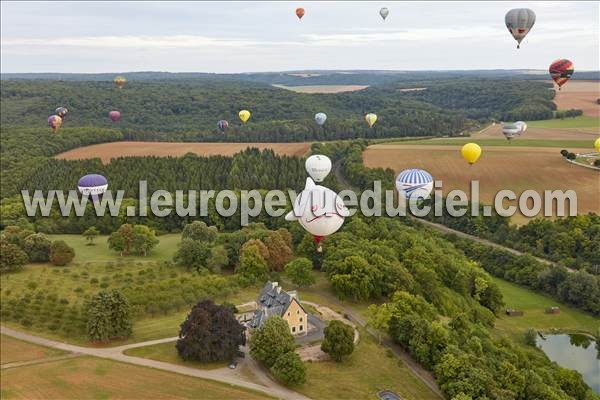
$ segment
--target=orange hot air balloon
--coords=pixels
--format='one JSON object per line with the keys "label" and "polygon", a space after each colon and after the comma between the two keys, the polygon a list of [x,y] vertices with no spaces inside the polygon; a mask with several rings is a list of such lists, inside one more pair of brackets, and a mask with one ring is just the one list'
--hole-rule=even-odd
{"label": "orange hot air balloon", "polygon": [[301,20],[305,13],[305,10],[302,8],[297,8],[296,10],[296,14],[299,19]]}
{"label": "orange hot air balloon", "polygon": [[549,72],[552,78],[556,83],[560,90],[563,85],[570,79],[574,72],[574,68],[573,64],[570,60],[564,59],[560,59],[555,61],[551,64],[549,68]]}

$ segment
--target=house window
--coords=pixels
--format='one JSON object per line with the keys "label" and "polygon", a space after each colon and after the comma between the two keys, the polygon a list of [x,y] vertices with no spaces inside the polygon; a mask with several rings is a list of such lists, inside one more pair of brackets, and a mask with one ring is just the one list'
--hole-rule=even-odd
{"label": "house window", "polygon": [[303,322],[303,318],[301,316],[299,320],[301,322]]}
{"label": "house window", "polygon": [[292,327],[292,332],[295,333],[296,329],[295,327]]}
{"label": "house window", "polygon": [[297,310],[297,314],[299,314],[299,310]]}
{"label": "house window", "polygon": [[299,327],[299,331],[302,331],[303,329],[303,325],[300,325]]}
{"label": "house window", "polygon": [[290,314],[291,315],[289,311],[287,314],[289,318]]}

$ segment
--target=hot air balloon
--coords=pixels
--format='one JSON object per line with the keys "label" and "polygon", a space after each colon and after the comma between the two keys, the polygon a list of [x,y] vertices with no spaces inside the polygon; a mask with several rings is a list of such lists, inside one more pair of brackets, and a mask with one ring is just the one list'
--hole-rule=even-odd
{"label": "hot air balloon", "polygon": [[325,123],[327,119],[327,115],[324,113],[316,113],[314,117],[315,121],[319,126],[323,126]]}
{"label": "hot air balloon", "polygon": [[383,18],[384,22],[389,14],[389,11],[387,7],[383,7],[382,9],[381,7],[379,14]]}
{"label": "hot air balloon", "polygon": [[57,133],[60,128],[62,124],[62,119],[60,116],[56,115],[52,115],[48,117],[48,125],[53,129],[54,133]]}
{"label": "hot air balloon", "polygon": [[78,182],[78,189],[81,194],[86,195],[97,196],[105,193],[108,187],[108,183],[107,179],[103,176],[98,174],[89,174],[80,178]]}
{"label": "hot air balloon", "polygon": [[600,138],[597,138],[594,143],[595,150],[600,153]]}
{"label": "hot air balloon", "polygon": [[110,111],[109,114],[108,113],[110,119],[114,122],[119,122],[121,117],[121,113],[118,111]]}
{"label": "hot air balloon", "polygon": [[220,120],[219,122],[218,120],[217,126],[220,131],[225,131],[228,127],[228,122],[225,120]]}
{"label": "hot air balloon", "polygon": [[296,11],[296,16],[301,20],[305,13],[305,10],[302,8],[297,8]]}
{"label": "hot air balloon", "polygon": [[480,146],[474,143],[467,143],[462,147],[461,152],[462,155],[465,160],[471,165],[475,163],[479,158],[481,154],[482,151]]}
{"label": "hot air balloon", "polygon": [[377,120],[377,115],[373,113],[369,113],[365,115],[365,120],[369,126],[369,127],[373,127]]}
{"label": "hot air balloon", "polygon": [[117,88],[121,89],[122,88],[123,88],[126,82],[126,80],[125,78],[121,76],[116,76],[113,81]]}
{"label": "hot air balloon", "polygon": [[245,123],[250,119],[251,115],[250,111],[246,110],[241,110],[238,115],[239,115],[240,120],[244,123]]}
{"label": "hot air balloon", "polygon": [[502,123],[502,132],[506,138],[506,139],[510,140],[522,134],[526,131],[527,127],[526,123],[522,121],[518,121],[514,123]]}
{"label": "hot air balloon", "polygon": [[520,48],[520,43],[525,37],[534,25],[536,19],[536,15],[532,10],[525,8],[513,9],[507,12],[505,16],[505,24],[511,34],[518,43],[517,48]]}
{"label": "hot air balloon", "polygon": [[312,178],[316,182],[322,182],[327,176],[331,170],[332,166],[332,162],[327,156],[323,155],[312,155],[307,159],[305,163],[305,167],[307,172]]}
{"label": "hot air balloon", "polygon": [[68,112],[68,109],[65,107],[59,107],[55,110],[55,114],[62,118],[63,120]]}
{"label": "hot air balloon", "polygon": [[396,179],[396,188],[400,197],[411,201],[415,201],[421,198],[425,199],[428,198],[433,188],[434,181],[431,175],[426,171],[419,169],[408,169],[401,172]]}
{"label": "hot air balloon", "polygon": [[304,190],[299,194],[294,203],[293,210],[286,215],[285,219],[289,221],[297,220],[304,229],[313,235],[315,241],[318,245],[317,252],[323,251],[320,245],[322,238],[330,235],[336,232],[342,226],[345,217],[349,216],[349,211],[340,196],[330,189],[322,186],[316,185],[311,178],[307,178]]}
{"label": "hot air balloon", "polygon": [[560,90],[563,85],[570,79],[574,72],[574,68],[573,64],[570,60],[564,59],[554,61],[549,68],[549,72],[552,78],[556,83]]}

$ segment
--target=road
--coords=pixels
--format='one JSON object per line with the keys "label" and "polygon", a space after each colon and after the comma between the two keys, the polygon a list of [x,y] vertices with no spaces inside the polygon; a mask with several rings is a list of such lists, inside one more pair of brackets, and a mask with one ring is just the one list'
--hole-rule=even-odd
{"label": "road", "polygon": [[240,379],[236,371],[225,368],[210,370],[202,370],[159,361],[125,355],[123,352],[128,349],[176,341],[178,337],[173,337],[108,348],[94,348],[78,346],[60,342],[29,334],[2,326],[0,330],[1,334],[13,337],[22,340],[44,346],[58,349],[81,355],[87,355],[147,367],[220,382],[260,392],[281,399],[307,400],[308,398],[276,383],[269,378],[265,371],[261,368],[247,355],[244,361],[252,365],[253,371],[262,385]]}

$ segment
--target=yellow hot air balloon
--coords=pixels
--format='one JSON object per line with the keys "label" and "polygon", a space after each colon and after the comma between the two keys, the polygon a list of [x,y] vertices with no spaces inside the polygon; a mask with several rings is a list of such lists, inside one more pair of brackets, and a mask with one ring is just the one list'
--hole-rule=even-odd
{"label": "yellow hot air balloon", "polygon": [[600,154],[600,137],[595,140],[594,145],[596,152],[599,152]]}
{"label": "yellow hot air balloon", "polygon": [[365,115],[365,120],[369,126],[369,127],[373,127],[377,120],[377,115],[373,113],[369,113]]}
{"label": "yellow hot air balloon", "polygon": [[241,110],[238,115],[239,115],[240,120],[244,123],[245,123],[249,120],[251,115],[250,111],[246,110]]}
{"label": "yellow hot air balloon", "polygon": [[465,160],[471,165],[475,163],[480,157],[482,151],[480,146],[474,143],[467,143],[462,147],[461,152],[462,155]]}
{"label": "yellow hot air balloon", "polygon": [[117,88],[122,89],[126,82],[126,80],[125,78],[121,76],[116,76],[113,81]]}

